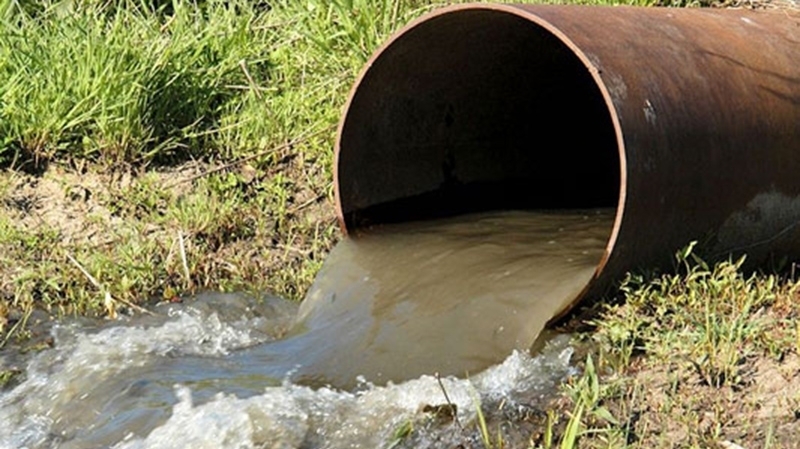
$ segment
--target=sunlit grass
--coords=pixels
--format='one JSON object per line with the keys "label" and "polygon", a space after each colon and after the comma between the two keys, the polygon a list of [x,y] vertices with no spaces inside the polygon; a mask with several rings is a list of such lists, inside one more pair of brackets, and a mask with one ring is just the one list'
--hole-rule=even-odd
{"label": "sunlit grass", "polygon": [[[163,2],[159,9],[134,1],[109,3],[98,1],[45,3],[27,9],[14,0],[0,1],[3,23],[0,41],[0,156],[8,165],[15,160],[43,162],[66,158],[83,158],[110,164],[181,161],[199,157],[229,159],[265,149],[289,139],[335,124],[348,89],[369,54],[390,34],[420,9],[419,2],[392,1],[276,2],[269,7],[250,1]],[[325,165],[330,161],[331,132],[310,145],[311,155]]]}
{"label": "sunlit grass", "polygon": [[651,354],[660,360],[669,358],[694,369],[704,382],[715,387],[741,382],[741,365],[750,355],[764,353],[781,358],[791,347],[795,329],[784,315],[777,323],[774,316],[766,316],[765,311],[774,306],[783,315],[796,294],[797,284],[783,281],[776,275],[744,275],[741,268],[745,258],[719,263],[711,267],[700,259],[690,260],[691,251],[678,253],[677,259],[682,268],[678,273],[647,280],[641,276],[629,276],[620,288],[626,298],[622,304],[610,307],[605,316],[605,321],[596,336],[612,351],[609,355],[624,366],[630,363],[631,356],[635,353]]}
{"label": "sunlit grass", "polygon": [[262,79],[267,69],[264,57],[272,43],[266,32],[258,32],[259,15],[245,1],[226,6],[221,3],[208,3],[204,12],[188,2],[175,2],[172,14],[166,15],[132,2],[113,9],[105,2],[45,3],[42,12],[32,15],[7,0],[5,18],[0,38],[0,105],[0,156],[7,162],[16,156],[46,162],[58,157],[88,158],[109,163],[166,160],[179,151],[182,159],[203,154],[208,148],[198,134],[217,127],[224,104],[240,94],[229,86],[245,84],[246,77],[240,67],[240,61],[247,61],[250,75]]}
{"label": "sunlit grass", "polygon": [[[71,0],[36,2],[17,0],[0,0],[0,150],[0,163],[41,163],[68,158],[88,159],[110,165],[122,163],[179,162],[193,158],[228,159],[249,154],[336,123],[347,92],[368,56],[393,32],[413,18],[446,2],[442,1],[396,0],[279,1],[267,3],[246,0],[202,1]],[[332,131],[308,145],[309,156],[329,165]],[[659,3],[653,0],[557,0],[549,3],[649,5]],[[688,2],[660,2],[683,5]]]}
{"label": "sunlit grass", "polygon": [[[744,259],[728,260],[711,265],[694,255],[691,245],[676,254],[676,273],[651,276],[629,275],[620,288],[621,297],[591,322],[595,330],[586,336],[598,358],[595,364],[590,356],[585,363],[583,375],[567,385],[564,390],[572,405],[565,429],[554,427],[563,447],[684,447],[712,447],[723,441],[726,434],[736,434],[749,426],[759,431],[749,437],[758,441],[770,425],[755,420],[762,400],[739,391],[759,391],[755,381],[758,369],[768,363],[780,366],[783,361],[798,354],[796,318],[800,312],[797,302],[798,282],[772,274],[747,274],[741,269]],[[780,414],[791,419],[793,406],[788,399]],[[674,438],[659,437],[668,429],[673,429]],[[787,447],[775,443],[772,447]]]}
{"label": "sunlit grass", "polygon": [[[24,330],[18,317],[37,307],[58,314],[91,314],[107,316],[150,299],[170,299],[199,290],[260,290],[299,300],[338,236],[333,217],[331,175],[334,130],[347,94],[368,57],[390,34],[420,14],[445,3],[414,0],[338,0],[214,1],[46,1],[0,0],[0,167],[0,198],[10,197],[17,168],[38,173],[49,164],[102,175],[108,184],[96,199],[119,223],[98,218],[99,242],[65,241],[59,230],[49,226],[26,227],[0,213],[0,343]],[[739,259],[711,266],[680,252],[677,274],[649,277],[631,275],[621,287],[621,298],[595,318],[590,338],[597,354],[586,362],[583,374],[564,387],[569,408],[551,412],[542,439],[529,447],[637,447],[632,436],[644,438],[649,430],[633,419],[651,389],[634,375],[641,367],[666,366],[669,394],[690,383],[712,392],[746,387],[753,377],[749,361],[758,356],[779,360],[800,350],[796,284],[772,275],[743,275]],[[720,417],[725,411],[709,398],[676,395],[663,405],[663,417],[690,428],[709,405]],[[175,189],[156,170],[195,160],[220,171],[185,181],[185,189]],[[707,6],[710,1],[594,0],[510,1],[516,3],[624,4],[642,6]],[[503,447],[505,437],[478,414],[477,428],[485,447]],[[682,442],[687,447],[705,447],[714,442],[714,432]],[[415,430],[408,422],[396,432],[400,441]],[[120,172],[134,179],[123,184],[115,180]],[[0,372],[0,386],[13,375]]]}

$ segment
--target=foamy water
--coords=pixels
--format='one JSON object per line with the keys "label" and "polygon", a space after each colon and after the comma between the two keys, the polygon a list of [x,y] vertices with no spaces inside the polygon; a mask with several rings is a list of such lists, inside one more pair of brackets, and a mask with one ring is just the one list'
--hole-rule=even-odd
{"label": "foamy water", "polygon": [[[160,324],[123,324],[93,332],[69,325],[54,327],[55,347],[37,354],[29,363],[24,381],[0,397],[0,448],[222,448],[391,447],[438,447],[479,438],[474,424],[476,404],[500,404],[510,413],[552,396],[558,382],[571,373],[569,337],[556,338],[538,357],[515,351],[504,362],[468,379],[449,377],[440,379],[451,402],[457,407],[459,422],[469,430],[462,432],[452,421],[435,425],[433,417],[423,411],[425,406],[447,404],[437,378],[427,375],[401,383],[378,386],[362,383],[354,392],[298,385],[284,379],[239,377],[230,356],[239,348],[269,340],[269,334],[251,331],[268,319],[261,317],[242,318],[226,323],[212,307],[200,312],[190,307],[174,307]],[[395,438],[399,428],[413,422],[418,430],[403,441]],[[220,299],[213,294],[199,300],[212,302]]]}
{"label": "foamy water", "polygon": [[[114,323],[59,323],[52,328],[54,347],[39,353],[26,362],[21,382],[0,395],[0,448],[260,448],[451,447],[478,442],[475,408],[482,404],[488,419],[503,424],[509,442],[517,435],[521,444],[530,435],[529,422],[521,417],[537,412],[565,376],[571,374],[569,336],[555,337],[534,357],[526,351],[550,315],[564,305],[591,276],[590,266],[599,260],[608,226],[607,214],[575,215],[569,224],[556,214],[541,218],[537,228],[518,220],[504,230],[506,238],[495,238],[501,225],[496,214],[467,222],[445,222],[449,231],[443,234],[430,227],[402,228],[402,237],[377,248],[369,238],[341,245],[333,268],[324,269],[298,316],[297,305],[277,298],[211,294],[184,303],[158,306],[156,314]],[[543,270],[553,281],[545,285],[568,285],[559,303],[542,299],[525,275],[527,270]],[[430,411],[444,405],[456,407],[457,420],[445,419]],[[532,228],[551,237],[525,243]],[[380,266],[405,271],[381,277]],[[579,278],[555,276],[570,266]],[[0,363],[18,359],[0,353]],[[436,261],[419,271],[419,262]],[[422,244],[414,250],[414,234]],[[502,313],[491,313],[493,302]],[[430,361],[442,360],[441,370]],[[531,319],[531,310],[544,310]],[[491,254],[495,262],[481,262]],[[430,343],[438,333],[441,343]],[[400,293],[392,300],[386,292]]]}

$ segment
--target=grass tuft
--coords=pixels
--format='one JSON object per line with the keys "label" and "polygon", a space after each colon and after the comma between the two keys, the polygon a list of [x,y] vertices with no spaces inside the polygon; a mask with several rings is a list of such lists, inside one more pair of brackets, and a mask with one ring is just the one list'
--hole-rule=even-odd
{"label": "grass tuft", "polygon": [[676,260],[684,269],[678,274],[664,275],[649,281],[640,276],[628,276],[621,286],[625,299],[623,305],[611,306],[604,316],[605,325],[600,328],[596,337],[613,352],[609,354],[625,365],[630,363],[631,356],[638,353],[672,360],[691,367],[704,382],[715,387],[741,383],[744,362],[754,354],[765,352],[781,358],[784,354],[779,348],[785,348],[793,329],[787,321],[778,327],[766,312],[770,308],[784,307],[786,302],[796,295],[796,284],[782,282],[777,275],[744,275],[741,270],[745,258],[722,262],[711,268],[701,260],[690,263],[691,251],[680,253]]}
{"label": "grass tuft", "polygon": [[794,430],[783,430],[782,440],[774,438],[776,422],[785,428],[796,421],[797,402],[785,397],[783,392],[796,389],[794,377],[783,374],[799,369],[796,322],[800,312],[797,300],[800,283],[771,274],[745,274],[742,270],[744,259],[722,261],[712,266],[695,256],[691,245],[675,255],[679,272],[648,277],[630,274],[620,288],[622,300],[607,307],[592,323],[594,331],[586,335],[597,354],[597,364],[590,355],[585,362],[583,375],[566,386],[567,407],[560,409],[569,416],[565,429],[559,432],[556,419],[549,423],[550,443],[559,435],[562,447],[714,447],[728,440],[747,441],[760,448],[769,434],[771,447],[793,447],[793,442],[786,437]]}

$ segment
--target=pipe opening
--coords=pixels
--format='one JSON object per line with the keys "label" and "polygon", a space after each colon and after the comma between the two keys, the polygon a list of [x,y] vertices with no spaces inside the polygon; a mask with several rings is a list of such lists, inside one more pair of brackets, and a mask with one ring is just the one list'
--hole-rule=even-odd
{"label": "pipe opening", "polygon": [[568,46],[548,30],[526,18],[504,10],[472,8],[447,12],[421,21],[397,35],[372,61],[353,93],[340,128],[336,170],[339,214],[348,230],[372,224],[425,219],[498,209],[540,209],[617,208],[620,185],[620,163],[613,123],[603,95],[585,65]]}

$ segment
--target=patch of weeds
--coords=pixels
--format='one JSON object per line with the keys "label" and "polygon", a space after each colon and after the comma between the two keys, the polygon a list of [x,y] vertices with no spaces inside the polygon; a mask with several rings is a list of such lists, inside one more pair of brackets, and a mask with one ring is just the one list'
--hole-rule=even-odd
{"label": "patch of weeds", "polygon": [[772,333],[764,311],[782,297],[793,297],[794,285],[782,284],[776,275],[759,276],[755,275],[746,276],[740,272],[744,258],[722,262],[712,268],[691,253],[691,247],[678,253],[676,259],[682,269],[680,274],[667,275],[648,281],[639,276],[628,276],[620,288],[626,297],[622,305],[610,307],[604,318],[605,322],[596,336],[626,365],[635,350],[690,366],[704,383],[717,387],[743,383],[742,368],[747,358],[784,339],[780,332]]}
{"label": "patch of weeds", "polygon": [[[198,176],[195,170],[152,171],[141,176],[121,176],[122,181],[110,181],[93,172],[83,175],[92,192],[91,197],[47,202],[28,212],[13,211],[15,215],[25,214],[23,221],[0,213],[0,317],[8,323],[5,310],[43,309],[55,314],[84,314],[114,317],[119,313],[129,313],[152,300],[169,299],[201,290],[270,292],[294,299],[300,299],[312,281],[325,255],[338,237],[331,199],[325,190],[320,191],[319,172],[307,177],[296,171],[302,161],[296,158],[297,164],[282,165],[267,172],[245,173],[222,173]],[[74,222],[74,232],[66,232],[59,217],[74,215],[74,205],[93,212]],[[67,197],[75,182],[49,183],[51,198]],[[46,198],[34,189],[46,184],[25,180],[26,196]],[[10,330],[10,324],[4,324],[0,338]],[[83,237],[91,232],[92,240]]]}
{"label": "patch of weeds", "polygon": [[534,447],[545,449],[555,448],[568,449],[585,446],[580,442],[590,440],[593,447],[624,447],[630,439],[628,425],[618,420],[605,403],[620,395],[620,385],[615,382],[605,382],[601,380],[592,356],[588,355],[583,366],[583,372],[580,377],[571,379],[564,386],[564,392],[567,402],[548,412],[545,425]]}
{"label": "patch of weeds", "polygon": [[230,186],[221,185],[212,177],[210,181],[200,183],[194,192],[177,200],[176,205],[165,214],[164,221],[170,227],[184,233],[193,245],[197,245],[204,253],[213,253],[232,243],[254,238],[269,223],[264,223],[259,205],[251,201],[243,200],[237,184]]}
{"label": "patch of weeds", "polygon": [[136,180],[123,187],[110,186],[106,203],[112,215],[139,220],[149,219],[156,216],[163,216],[168,206],[174,199],[170,191],[163,188],[161,179],[152,172],[136,178]]}
{"label": "patch of weeds", "polygon": [[58,296],[60,289],[58,281],[48,276],[40,276],[53,266],[53,260],[58,254],[61,237],[57,231],[46,226],[30,231],[21,230],[9,219],[5,217],[0,217],[0,260],[5,261],[0,266],[0,276],[2,284],[3,296],[10,297],[4,308],[7,311],[13,308],[23,310],[30,308],[34,303],[38,303],[46,308],[53,304],[54,298]]}
{"label": "patch of weeds", "polygon": [[593,331],[583,337],[591,340],[596,356],[588,358],[581,378],[568,384],[566,393],[568,408],[555,409],[556,423],[566,414],[568,418],[562,434],[552,432],[570,447],[580,439],[579,447],[713,447],[727,441],[735,441],[745,447],[763,447],[767,433],[771,435],[773,447],[791,447],[789,435],[798,430],[794,409],[781,392],[795,389],[795,376],[791,375],[798,367],[796,318],[800,307],[797,303],[798,284],[775,275],[744,274],[741,269],[745,259],[727,260],[711,266],[696,256],[691,245],[676,254],[677,273],[648,276],[629,275],[621,286],[622,300],[607,306],[600,316],[592,321]]}

